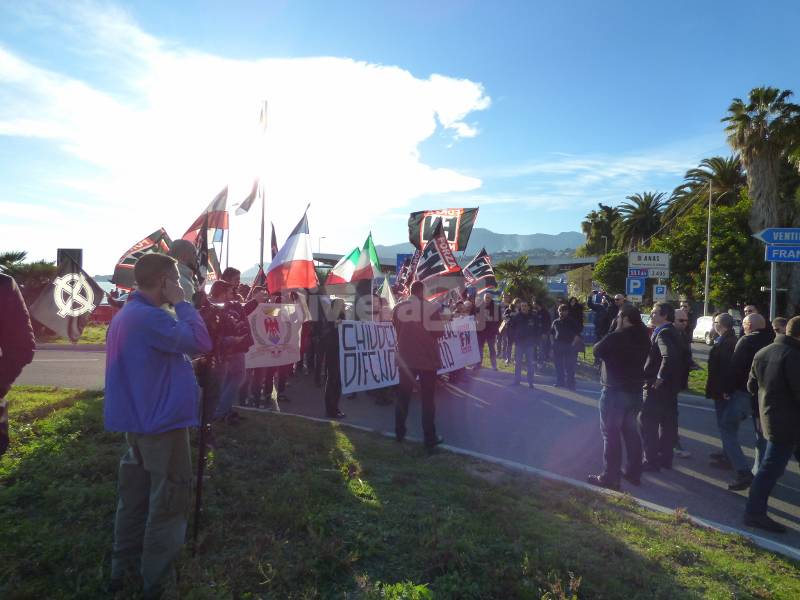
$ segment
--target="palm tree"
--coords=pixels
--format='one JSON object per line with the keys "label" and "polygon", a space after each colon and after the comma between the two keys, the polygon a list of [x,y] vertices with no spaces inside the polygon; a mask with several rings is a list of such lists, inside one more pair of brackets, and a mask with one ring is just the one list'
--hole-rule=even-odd
{"label": "palm tree", "polygon": [[690,169],[684,176],[684,183],[677,187],[673,192],[663,216],[662,220],[666,228],[672,228],[677,224],[676,217],[684,213],[692,206],[699,204],[707,204],[709,197],[709,187],[713,196],[714,203],[729,205],[734,204],[738,200],[740,191],[746,186],[747,180],[743,170],[741,161],[737,154],[729,157],[715,157],[703,159],[697,168]]}
{"label": "palm tree", "polygon": [[605,253],[606,249],[614,247],[614,241],[613,232],[616,221],[618,221],[620,216],[617,208],[598,203],[599,210],[592,210],[581,224],[582,231],[586,237],[586,242],[576,250],[576,256],[590,256]]}
{"label": "palm tree", "polygon": [[630,250],[640,245],[654,235],[659,230],[662,220],[662,215],[666,202],[666,194],[662,192],[644,192],[625,197],[628,202],[617,207],[621,218],[615,223],[614,233],[617,248]]}
{"label": "palm tree", "polygon": [[721,120],[727,123],[726,130],[729,145],[740,154],[747,173],[748,189],[753,204],[750,217],[751,230],[757,231],[765,227],[786,225],[787,211],[780,198],[779,183],[782,164],[787,160],[787,153],[797,141],[800,118],[800,105],[786,101],[794,94],[790,91],[771,87],[761,87],[750,90],[747,104],[740,98],[734,99],[728,109],[728,115]]}
{"label": "palm tree", "polygon": [[27,253],[23,251],[8,251],[4,252],[0,252],[0,273],[8,273],[19,263],[25,260]]}
{"label": "palm tree", "polygon": [[538,277],[536,268],[528,265],[528,255],[522,255],[515,259],[500,262],[494,268],[497,278],[506,282],[505,291],[512,295],[529,301],[533,298],[541,299],[547,295],[547,290],[543,281]]}

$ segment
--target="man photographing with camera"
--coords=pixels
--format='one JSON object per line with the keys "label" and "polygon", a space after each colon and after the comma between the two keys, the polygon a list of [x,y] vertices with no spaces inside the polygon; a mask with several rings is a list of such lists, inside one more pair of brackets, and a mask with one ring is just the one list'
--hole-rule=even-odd
{"label": "man photographing with camera", "polygon": [[105,425],[108,431],[124,432],[128,447],[120,462],[117,506],[109,592],[121,589],[126,576],[137,571],[142,575],[144,597],[157,598],[174,580],[174,561],[183,546],[191,498],[192,475],[188,427],[198,425],[199,390],[189,355],[210,352],[212,345],[206,326],[198,313],[186,299],[175,259],[152,252],[139,259],[133,270],[138,288],[109,326],[106,354]]}

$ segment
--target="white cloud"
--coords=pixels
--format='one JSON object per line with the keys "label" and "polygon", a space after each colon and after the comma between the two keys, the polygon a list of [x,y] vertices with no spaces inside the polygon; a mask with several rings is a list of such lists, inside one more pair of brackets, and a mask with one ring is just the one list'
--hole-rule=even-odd
{"label": "white cloud", "polygon": [[[571,211],[593,207],[599,202],[614,205],[621,203],[631,194],[647,191],[662,191],[669,194],[682,180],[686,171],[696,166],[703,157],[718,154],[725,155],[729,153],[720,143],[721,136],[702,136],[665,145],[661,147],[615,155],[581,155],[553,152],[554,158],[483,170],[476,173],[486,184],[487,189],[481,196],[483,204],[495,203],[502,204],[514,203],[524,207],[554,211]],[[510,183],[514,186],[515,193],[493,192],[495,188],[507,187]]]}
{"label": "white cloud", "polygon": [[[479,131],[466,117],[491,104],[480,83],[435,74],[424,80],[401,68],[332,57],[293,59],[230,60],[172,44],[145,33],[120,9],[83,4],[56,5],[53,16],[27,20],[44,34],[60,36],[71,53],[90,58],[93,73],[103,77],[84,79],[35,64],[11,49],[0,46],[0,135],[48,139],[69,155],[96,168],[97,175],[45,180],[59,195],[103,206],[102,224],[91,209],[83,212],[84,225],[73,231],[71,244],[83,243],[90,270],[108,273],[118,255],[142,236],[163,225],[177,238],[223,185],[230,184],[231,202],[244,198],[256,173],[266,181],[268,214],[282,237],[293,227],[309,201],[312,236],[326,235],[326,247],[341,249],[364,237],[372,218],[423,195],[474,190],[482,186],[479,178],[425,164],[417,147],[441,128],[455,139],[474,137]],[[231,264],[251,265],[258,249],[256,216],[232,217]],[[18,226],[4,231],[4,246],[31,247],[30,231]],[[269,102],[269,127],[263,139],[258,128],[259,106],[265,97]],[[42,236],[40,254],[52,254],[51,237]]]}

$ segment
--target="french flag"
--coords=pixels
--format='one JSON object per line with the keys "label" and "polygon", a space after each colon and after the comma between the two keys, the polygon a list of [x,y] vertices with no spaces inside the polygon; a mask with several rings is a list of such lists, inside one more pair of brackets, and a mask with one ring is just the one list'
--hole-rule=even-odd
{"label": "french flag", "polygon": [[272,293],[285,289],[316,288],[319,284],[313,262],[312,240],[308,231],[307,210],[284,244],[272,260],[267,273],[267,289]]}

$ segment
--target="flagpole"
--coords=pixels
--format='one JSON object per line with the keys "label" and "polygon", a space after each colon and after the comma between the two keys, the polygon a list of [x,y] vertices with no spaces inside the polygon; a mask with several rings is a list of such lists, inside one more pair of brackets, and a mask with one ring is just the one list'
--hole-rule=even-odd
{"label": "flagpole", "polygon": [[229,266],[229,261],[230,239],[230,229],[228,229],[227,232],[227,236],[226,235],[224,229],[223,232],[223,241],[224,243],[225,239],[227,237],[227,243],[226,249],[225,268],[227,269]]}
{"label": "flagpole", "polygon": [[259,182],[259,190],[261,197],[261,224],[260,247],[260,258],[259,267],[263,269],[264,259],[264,247],[265,225],[265,203],[263,187],[261,187],[261,182]]}

